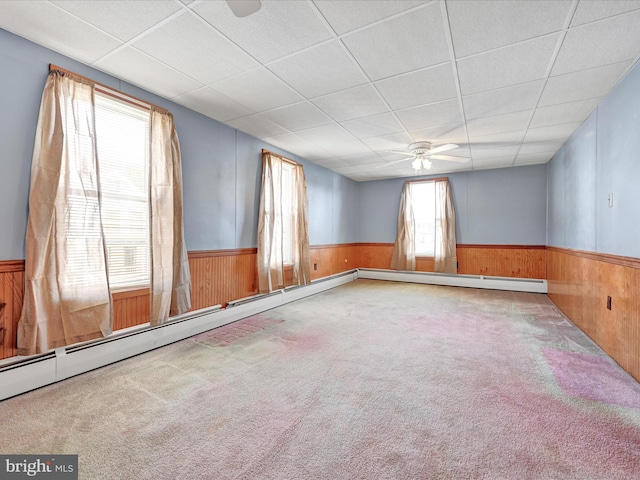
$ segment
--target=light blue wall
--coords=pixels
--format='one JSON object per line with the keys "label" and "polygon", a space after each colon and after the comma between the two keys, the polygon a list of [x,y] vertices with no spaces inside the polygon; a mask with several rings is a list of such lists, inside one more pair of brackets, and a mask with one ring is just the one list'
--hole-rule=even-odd
{"label": "light blue wall", "polygon": [[257,247],[257,215],[261,177],[261,150],[265,148],[299,161],[304,165],[309,195],[310,239],[312,245],[356,242],[358,184],[338,174],[294,156],[193,111],[100,72],[0,29],[0,59],[6,73],[0,77],[0,160],[1,171],[0,204],[0,260],[24,259],[31,157],[41,95],[48,71],[48,64],[53,63],[112,87],[164,107],[173,113],[180,140],[183,166],[185,238],[188,250],[208,250]]}
{"label": "light blue wall", "polygon": [[[457,242],[461,244],[499,244],[544,245],[546,228],[546,165],[529,166],[448,174],[451,185],[456,213],[456,230]],[[394,242],[397,228],[397,217],[403,180],[393,179],[365,183],[360,185],[358,204],[358,242]]]}
{"label": "light blue wall", "polygon": [[[553,246],[640,258],[640,64],[636,64],[554,157],[549,164],[548,175],[548,219],[547,242]],[[608,207],[608,196],[613,192],[613,207]]]}

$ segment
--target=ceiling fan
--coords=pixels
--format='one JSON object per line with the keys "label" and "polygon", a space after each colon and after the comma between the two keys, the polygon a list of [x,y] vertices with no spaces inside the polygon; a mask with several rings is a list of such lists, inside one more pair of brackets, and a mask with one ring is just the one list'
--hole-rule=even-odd
{"label": "ceiling fan", "polygon": [[[391,152],[413,157],[412,166],[414,170],[419,171],[423,169],[432,169],[432,159],[457,162],[463,163],[468,161],[468,157],[463,157],[447,155],[438,155],[439,153],[459,148],[458,144],[445,144],[432,148],[432,143],[425,141],[420,141],[409,145],[409,152],[395,151],[389,151]],[[407,159],[402,159],[385,164],[390,165],[404,161]]]}
{"label": "ceiling fan", "polygon": [[226,0],[228,5],[236,17],[243,18],[252,14],[260,10],[261,6],[261,0]]}

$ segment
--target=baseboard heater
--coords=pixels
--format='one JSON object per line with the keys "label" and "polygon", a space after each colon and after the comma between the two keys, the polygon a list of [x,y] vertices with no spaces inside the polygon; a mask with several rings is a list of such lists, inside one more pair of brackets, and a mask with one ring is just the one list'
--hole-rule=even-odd
{"label": "baseboard heater", "polygon": [[57,349],[38,356],[21,357],[0,367],[0,401],[71,377],[184,339],[285,304],[357,280],[358,272],[354,270],[316,280],[307,285],[288,288],[263,295],[256,295],[231,302],[224,309],[219,305],[191,312],[171,318],[169,322],[158,326],[143,325],[117,332],[106,338]]}
{"label": "baseboard heater", "polygon": [[547,293],[547,281],[540,279],[531,279],[491,276],[437,273],[428,272],[402,271],[362,268],[358,270],[358,278],[438,285],[475,288],[516,291],[536,293]]}

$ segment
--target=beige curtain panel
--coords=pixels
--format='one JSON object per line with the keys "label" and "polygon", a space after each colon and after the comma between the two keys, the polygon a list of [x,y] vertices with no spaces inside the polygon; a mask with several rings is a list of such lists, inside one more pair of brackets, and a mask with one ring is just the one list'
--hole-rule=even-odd
{"label": "beige curtain panel", "polygon": [[[44,88],[36,134],[32,164],[26,244],[24,304],[18,327],[18,355],[31,355],[79,342],[107,336],[112,333],[113,315],[101,214],[99,181],[96,148],[94,95],[96,86],[86,79],[67,72],[52,70]],[[152,269],[151,298],[152,324],[162,323],[168,316],[186,312],[190,307],[190,277],[184,240],[182,214],[182,185],[180,151],[172,115],[151,111],[151,219]]]}
{"label": "beige curtain panel", "polygon": [[415,246],[415,225],[414,214],[412,204],[411,183],[405,183],[402,191],[397,226],[397,233],[391,263],[391,269],[413,271],[416,269]]}
{"label": "beige curtain panel", "polygon": [[[263,157],[262,186],[260,196],[258,235],[258,253],[257,258],[259,293],[267,293],[287,286],[285,269],[292,268],[292,285],[301,285],[310,283],[310,266],[308,220],[308,205],[306,181],[302,165],[294,164],[292,176],[293,186],[290,190],[283,183],[283,169],[285,162],[291,163],[270,152],[264,151]],[[291,237],[291,259],[285,259],[285,236],[287,232]],[[285,201],[284,194],[291,195],[290,202]],[[285,211],[284,205],[290,205],[292,211]]]}
{"label": "beige curtain panel", "polygon": [[151,325],[157,325],[166,322],[169,317],[188,311],[191,306],[191,288],[189,264],[184,240],[182,175],[180,147],[172,115],[152,109],[150,126],[151,130],[151,182],[150,202],[151,216],[151,256],[152,260],[151,281]]}
{"label": "beige curtain panel", "polygon": [[436,217],[434,267],[434,272],[449,273],[457,273],[456,233],[455,224],[455,212],[452,194],[448,179],[436,180],[435,186],[436,202]]}
{"label": "beige curtain panel", "polygon": [[[25,294],[21,318],[18,325],[18,355],[29,355],[43,352],[59,347],[108,335],[112,332],[112,306],[108,283],[104,242],[101,225],[97,173],[94,123],[93,86],[68,74],[54,71],[49,74],[43,93],[33,153],[26,245],[25,274]],[[71,196],[77,196],[73,212],[65,200]]]}

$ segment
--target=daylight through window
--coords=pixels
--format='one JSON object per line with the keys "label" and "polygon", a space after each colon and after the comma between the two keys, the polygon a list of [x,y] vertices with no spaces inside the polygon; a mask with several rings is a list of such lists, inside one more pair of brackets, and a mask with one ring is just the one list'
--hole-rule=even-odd
{"label": "daylight through window", "polygon": [[101,199],[101,217],[107,252],[109,281],[112,289],[134,288],[148,286],[150,282],[149,187],[149,111],[112,98],[108,96],[96,93],[95,105],[97,150]]}
{"label": "daylight through window", "polygon": [[411,184],[411,191],[412,205],[414,216],[415,234],[415,256],[434,256],[435,250],[435,229],[437,218],[436,219],[435,182],[431,181],[425,182],[417,182]]}

